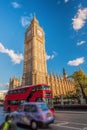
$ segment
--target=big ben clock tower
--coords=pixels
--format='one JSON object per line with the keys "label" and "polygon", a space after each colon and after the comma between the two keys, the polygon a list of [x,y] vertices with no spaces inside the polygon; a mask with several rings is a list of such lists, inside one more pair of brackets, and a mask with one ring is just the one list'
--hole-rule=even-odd
{"label": "big ben clock tower", "polygon": [[45,45],[44,38],[44,33],[43,29],[39,26],[39,23],[35,16],[34,15],[33,21],[32,19],[29,29],[28,27],[25,33],[24,51],[24,64],[23,69],[22,84],[23,85],[39,84],[46,83],[46,77],[47,73],[46,60]]}

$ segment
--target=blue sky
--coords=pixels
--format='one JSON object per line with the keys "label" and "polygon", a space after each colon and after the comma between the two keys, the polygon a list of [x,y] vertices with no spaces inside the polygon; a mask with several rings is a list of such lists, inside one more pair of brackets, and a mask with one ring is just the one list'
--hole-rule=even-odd
{"label": "blue sky", "polygon": [[45,33],[45,44],[47,59],[47,65],[48,73],[52,72],[53,74],[58,73],[58,75],[62,75],[62,70],[64,67],[68,75],[72,75],[73,73],[81,67],[87,75],[87,0],[0,0],[0,89],[5,89],[9,82],[10,77],[14,77],[15,75],[19,78],[23,77],[22,76],[23,70],[23,65],[24,43],[24,37],[26,28],[30,25],[30,21],[31,21],[35,13],[40,25],[43,29]]}

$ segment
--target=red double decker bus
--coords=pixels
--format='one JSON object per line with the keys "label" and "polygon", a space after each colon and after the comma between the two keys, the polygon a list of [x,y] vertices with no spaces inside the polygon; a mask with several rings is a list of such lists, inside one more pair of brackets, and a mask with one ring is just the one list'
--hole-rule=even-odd
{"label": "red double decker bus", "polygon": [[25,102],[46,102],[51,109],[53,105],[52,102],[52,92],[50,88],[51,87],[45,84],[37,84],[39,85],[35,85],[20,87],[13,89],[9,90],[5,98],[4,105],[4,110],[7,112],[11,112],[17,110],[20,105],[21,104]]}

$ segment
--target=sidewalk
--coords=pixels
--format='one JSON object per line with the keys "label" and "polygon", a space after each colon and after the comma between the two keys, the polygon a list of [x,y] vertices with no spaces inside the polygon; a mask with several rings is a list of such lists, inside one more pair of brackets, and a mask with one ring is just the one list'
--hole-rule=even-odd
{"label": "sidewalk", "polygon": [[55,113],[61,113],[74,114],[87,114],[87,111],[74,111],[66,110],[68,111],[64,110],[66,111],[62,110],[55,110]]}

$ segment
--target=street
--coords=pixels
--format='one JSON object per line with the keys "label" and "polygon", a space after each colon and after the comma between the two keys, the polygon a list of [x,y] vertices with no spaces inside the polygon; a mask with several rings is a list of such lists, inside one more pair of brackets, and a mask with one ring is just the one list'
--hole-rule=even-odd
{"label": "street", "polygon": [[[87,130],[87,112],[83,112],[77,111],[79,112],[71,111],[57,111],[55,115],[56,117],[55,116],[56,120],[55,118],[55,123],[50,125],[49,128],[45,129],[46,130]],[[0,107],[0,124],[4,121],[5,113],[4,114],[3,109],[4,108]],[[27,130],[28,129],[29,130],[29,128],[25,127],[27,128],[22,128],[18,126],[18,130]],[[42,130],[44,129],[40,129],[38,130]]]}

